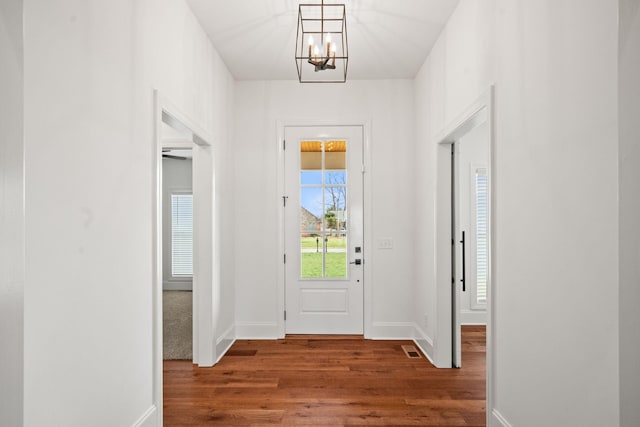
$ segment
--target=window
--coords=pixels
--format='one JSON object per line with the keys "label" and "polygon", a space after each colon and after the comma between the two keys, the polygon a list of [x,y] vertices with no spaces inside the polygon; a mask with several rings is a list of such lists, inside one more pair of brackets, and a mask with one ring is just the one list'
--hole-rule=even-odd
{"label": "window", "polygon": [[193,262],[192,258],[193,248],[193,233],[192,229],[193,217],[193,198],[192,194],[171,194],[171,255],[172,277],[192,277],[193,273]]}
{"label": "window", "polygon": [[486,306],[488,270],[488,247],[487,240],[488,218],[488,196],[487,191],[488,185],[486,168],[477,168],[475,172],[475,211],[476,233],[476,279],[474,301],[474,305],[479,306]]}

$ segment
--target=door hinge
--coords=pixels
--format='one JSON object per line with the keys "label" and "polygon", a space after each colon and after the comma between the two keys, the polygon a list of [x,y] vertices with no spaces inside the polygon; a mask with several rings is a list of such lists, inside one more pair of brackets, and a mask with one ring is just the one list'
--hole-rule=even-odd
{"label": "door hinge", "polygon": [[283,140],[282,146],[283,150],[286,150],[286,140]]}
{"label": "door hinge", "polygon": [[286,263],[286,254],[287,253],[283,254],[283,261],[285,265]]}
{"label": "door hinge", "polygon": [[285,309],[284,314],[284,318],[285,322],[287,318],[287,314],[286,316],[287,313]]}
{"label": "door hinge", "polygon": [[453,276],[451,279],[451,283],[454,284],[455,284],[455,279]]}
{"label": "door hinge", "polygon": [[283,207],[286,207],[286,203],[287,203],[288,196],[282,196],[283,202]]}

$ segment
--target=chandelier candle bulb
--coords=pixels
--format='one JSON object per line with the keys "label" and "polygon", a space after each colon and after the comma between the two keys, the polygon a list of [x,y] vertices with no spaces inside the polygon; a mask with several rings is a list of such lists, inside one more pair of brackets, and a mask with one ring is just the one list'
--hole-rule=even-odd
{"label": "chandelier candle bulb", "polygon": [[327,34],[326,39],[326,58],[329,59],[330,57],[331,39],[331,38],[330,34]]}
{"label": "chandelier candle bulb", "polygon": [[308,56],[310,60],[312,57],[312,52],[314,43],[313,42],[313,37],[310,36],[308,40]]}

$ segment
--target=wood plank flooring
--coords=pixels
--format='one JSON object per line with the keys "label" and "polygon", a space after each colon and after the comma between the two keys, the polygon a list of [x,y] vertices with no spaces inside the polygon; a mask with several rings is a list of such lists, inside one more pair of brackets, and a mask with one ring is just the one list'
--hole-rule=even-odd
{"label": "wood plank flooring", "polygon": [[197,368],[188,361],[164,361],[164,426],[171,426],[355,426],[485,426],[485,327],[465,326],[463,330],[463,369],[437,369],[425,358],[409,359],[400,346],[414,344],[409,341],[371,341],[356,337],[306,336],[289,336],[284,340],[265,341],[255,340],[238,340],[219,363],[213,368]]}

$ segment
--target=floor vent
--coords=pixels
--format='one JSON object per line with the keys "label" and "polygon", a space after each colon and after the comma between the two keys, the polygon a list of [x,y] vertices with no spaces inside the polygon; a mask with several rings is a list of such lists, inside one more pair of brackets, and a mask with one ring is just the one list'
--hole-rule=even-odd
{"label": "floor vent", "polygon": [[404,352],[407,356],[409,358],[421,358],[420,352],[413,346],[411,345],[403,345],[401,347]]}

